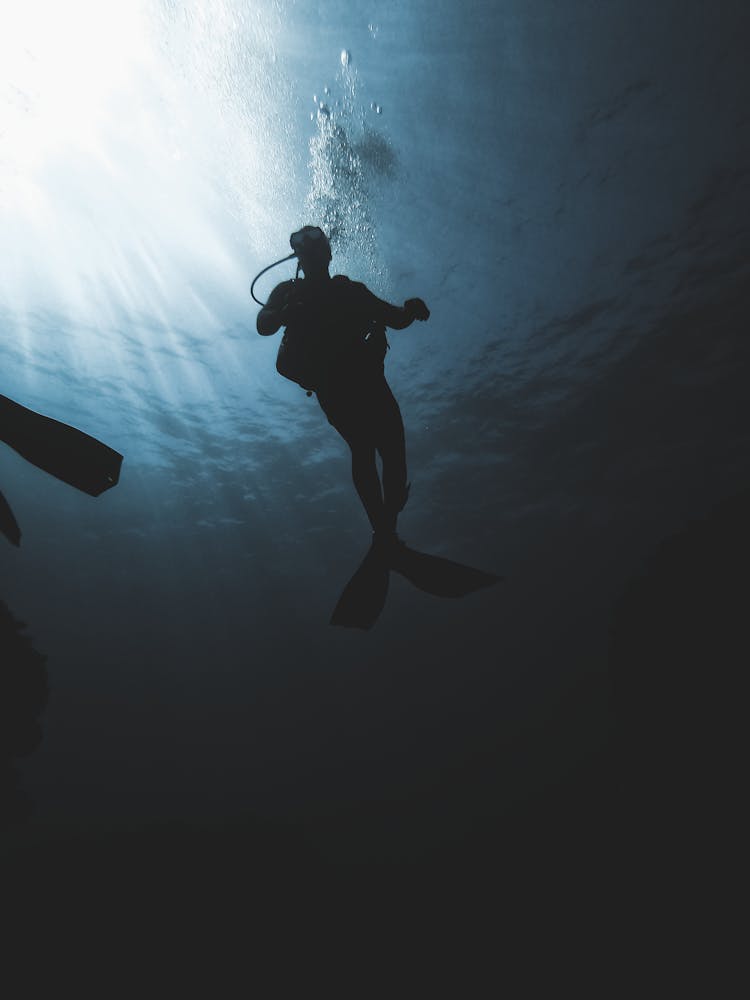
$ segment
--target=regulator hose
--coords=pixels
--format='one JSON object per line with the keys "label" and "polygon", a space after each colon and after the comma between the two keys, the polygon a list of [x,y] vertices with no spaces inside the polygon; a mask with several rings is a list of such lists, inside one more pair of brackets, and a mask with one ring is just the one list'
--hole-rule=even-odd
{"label": "regulator hose", "polygon": [[298,255],[294,252],[289,255],[282,258],[269,265],[259,272],[252,281],[250,290],[252,298],[263,308],[266,304],[257,298],[254,293],[254,287],[258,279],[268,271],[274,267],[282,263],[294,258]]}

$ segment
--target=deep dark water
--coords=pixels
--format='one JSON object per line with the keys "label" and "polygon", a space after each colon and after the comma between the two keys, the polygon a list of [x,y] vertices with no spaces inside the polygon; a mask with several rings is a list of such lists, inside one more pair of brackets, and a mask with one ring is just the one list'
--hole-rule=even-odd
{"label": "deep dark water", "polygon": [[[405,926],[413,913],[479,913],[479,899],[527,919],[557,888],[565,899],[607,895],[613,874],[662,866],[678,885],[680,859],[695,858],[700,816],[731,813],[739,676],[746,661],[748,445],[750,199],[743,5],[727,4],[710,16],[700,5],[664,4],[638,27],[624,4],[607,18],[599,5],[516,17],[499,80],[496,47],[476,43],[458,69],[471,68],[475,107],[448,127],[462,91],[443,87],[444,105],[427,100],[436,81],[419,78],[431,114],[385,143],[399,214],[367,203],[380,228],[380,257],[394,262],[393,295],[421,294],[434,306],[429,337],[394,342],[387,365],[406,420],[413,493],[401,529],[414,548],[499,574],[500,583],[458,600],[433,598],[392,572],[383,614],[366,634],[328,626],[339,593],[365,554],[368,532],[348,481],[347,460],[314,406],[276,384],[270,352],[260,363],[234,329],[215,339],[220,365],[188,322],[175,327],[174,341],[142,342],[125,319],[107,332],[107,348],[125,342],[125,362],[78,372],[70,353],[24,354],[22,337],[8,338],[8,371],[34,374],[0,390],[97,434],[125,455],[119,486],[94,502],[3,451],[1,485],[24,531],[21,548],[0,554],[3,726],[0,786],[4,861],[27,901],[83,894],[100,910],[177,917],[176,930],[239,906],[274,935],[334,908],[340,920],[368,905]],[[449,13],[441,7],[424,38],[422,73],[433,58],[450,74]],[[161,394],[146,378],[150,345],[169,358],[170,392]],[[72,320],[59,340],[100,357],[94,332],[78,344]],[[18,326],[11,306],[1,314],[9,330]]]}
{"label": "deep dark water", "polygon": [[[445,904],[468,907],[475,918],[482,900],[499,891],[524,927],[538,899],[573,890],[578,906],[599,906],[632,875],[640,886],[645,874],[656,880],[655,899],[664,893],[692,907],[715,877],[695,863],[700,852],[733,843],[731,826],[739,820],[742,748],[741,679],[749,654],[745,621],[750,534],[747,517],[750,489],[718,504],[658,544],[615,596],[605,631],[589,620],[569,622],[573,635],[557,636],[555,667],[565,669],[568,686],[542,704],[529,692],[503,691],[514,713],[497,724],[497,702],[492,707],[494,725],[473,741],[467,732],[483,721],[471,698],[472,719],[461,719],[463,698],[438,732],[413,731],[414,744],[399,749],[397,761],[367,759],[373,732],[356,732],[364,717],[390,706],[374,704],[345,725],[310,788],[295,792],[308,803],[296,817],[283,819],[240,813],[221,822],[181,820],[66,829],[45,842],[29,839],[13,854],[13,884],[82,895],[92,907],[116,907],[121,918],[132,912],[145,927],[164,918],[177,921],[166,936],[195,933],[194,915],[231,907],[263,938],[300,933],[309,943],[327,932],[308,923],[322,919],[340,935],[348,913],[366,910],[370,919],[387,918],[393,930],[413,918],[428,932]],[[25,817],[29,804],[9,776],[8,757],[34,749],[37,717],[46,698],[45,665],[6,610],[3,615],[5,729],[17,738],[5,744],[2,786],[5,823]],[[401,661],[398,713],[411,715],[420,683],[408,679]],[[606,662],[577,663],[571,654],[590,648],[575,631],[585,627]],[[323,717],[312,696],[307,698],[305,716]],[[498,663],[519,652],[498,643]],[[418,664],[420,681],[427,666],[444,674],[445,663]],[[541,645],[525,634],[525,653]],[[143,914],[144,898],[154,901],[155,912]],[[339,758],[341,741],[347,746],[349,762]]]}

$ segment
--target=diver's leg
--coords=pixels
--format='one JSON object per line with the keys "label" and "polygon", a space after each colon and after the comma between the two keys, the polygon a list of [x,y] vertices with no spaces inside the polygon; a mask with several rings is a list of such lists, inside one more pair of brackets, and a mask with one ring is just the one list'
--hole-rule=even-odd
{"label": "diver's leg", "polygon": [[395,532],[398,513],[403,509],[408,495],[405,438],[404,426],[399,406],[384,378],[381,393],[380,418],[378,431],[377,446],[382,459],[383,473],[384,517],[387,530]]}
{"label": "diver's leg", "polygon": [[352,453],[352,476],[355,488],[363,505],[374,532],[383,531],[384,516],[383,495],[375,457],[376,447],[369,421],[369,412],[362,410],[363,393],[354,399],[348,394],[336,396],[323,396],[319,391],[318,400],[330,423],[346,442]]}
{"label": "diver's leg", "polygon": [[355,488],[364,507],[373,529],[376,532],[382,529],[384,518],[384,507],[380,481],[375,460],[375,446],[368,443],[350,443],[352,458],[352,476]]}

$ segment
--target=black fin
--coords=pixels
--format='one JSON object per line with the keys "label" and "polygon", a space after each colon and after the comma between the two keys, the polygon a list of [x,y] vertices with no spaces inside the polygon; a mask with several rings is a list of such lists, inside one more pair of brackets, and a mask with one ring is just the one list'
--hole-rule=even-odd
{"label": "black fin", "polygon": [[71,426],[32,411],[0,394],[0,438],[29,462],[45,472],[92,496],[97,496],[118,483],[123,456],[98,440]]}
{"label": "black fin", "polygon": [[451,598],[458,598],[497,583],[503,577],[440,557],[416,551],[405,545],[401,545],[394,549],[390,567],[407,579],[419,589],[436,596]]}
{"label": "black fin", "polygon": [[383,609],[388,592],[389,576],[387,561],[377,546],[373,544],[343,591],[330,620],[330,625],[368,630],[375,624]]}

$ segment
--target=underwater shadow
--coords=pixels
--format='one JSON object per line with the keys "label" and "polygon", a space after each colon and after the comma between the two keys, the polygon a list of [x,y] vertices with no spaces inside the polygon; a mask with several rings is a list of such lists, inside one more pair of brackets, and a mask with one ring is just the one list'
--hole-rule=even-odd
{"label": "underwater shadow", "polygon": [[27,818],[34,808],[27,796],[18,786],[18,775],[13,764],[16,758],[28,756],[37,749],[42,739],[42,731],[38,719],[47,702],[48,688],[46,657],[35,649],[29,637],[24,634],[26,626],[13,615],[4,602],[0,600],[0,831]]}
{"label": "underwater shadow", "polygon": [[402,543],[386,550],[373,543],[357,569],[342,591],[330,620],[330,625],[368,630],[376,623],[385,605],[388,591],[390,570],[394,570],[419,589],[433,596],[456,599],[493,585],[504,578],[454,561],[415,550]]}
{"label": "underwater shadow", "polygon": [[[94,498],[118,483],[123,456],[102,442],[71,426],[33,411],[0,394],[0,439],[34,466]],[[0,531],[15,547],[20,545],[21,531],[17,520],[8,502],[0,491]]]}

